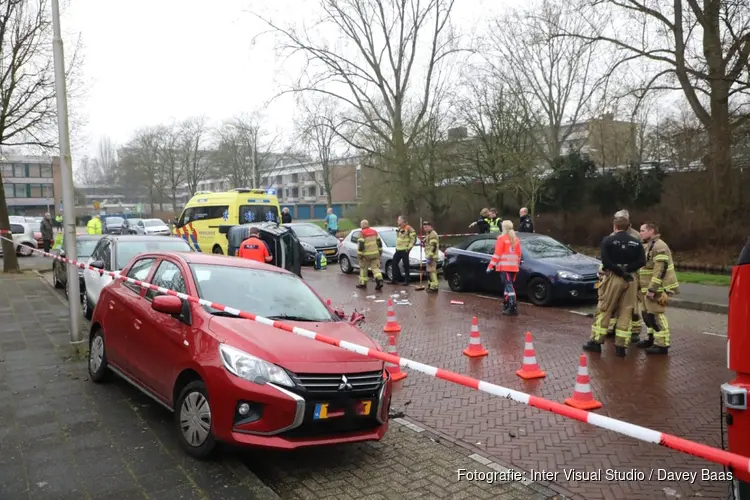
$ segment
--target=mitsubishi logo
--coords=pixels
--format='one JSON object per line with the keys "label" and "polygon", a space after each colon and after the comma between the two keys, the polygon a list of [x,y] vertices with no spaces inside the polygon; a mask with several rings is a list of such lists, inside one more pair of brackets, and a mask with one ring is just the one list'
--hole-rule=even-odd
{"label": "mitsubishi logo", "polygon": [[354,389],[353,388],[353,387],[348,381],[347,377],[343,374],[341,378],[341,383],[338,388],[339,391],[350,390]]}

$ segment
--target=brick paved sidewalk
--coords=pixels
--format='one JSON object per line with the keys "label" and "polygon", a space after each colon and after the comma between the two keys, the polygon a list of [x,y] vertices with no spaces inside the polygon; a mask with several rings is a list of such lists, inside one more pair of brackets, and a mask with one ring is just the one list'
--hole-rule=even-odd
{"label": "brick paved sidewalk", "polygon": [[0,276],[0,498],[9,500],[36,499],[100,499],[214,499],[271,500],[278,497],[230,455],[215,463],[198,462],[184,455],[177,446],[170,414],[124,382],[96,385],[88,381],[85,363],[63,360],[69,340],[67,332],[67,308],[53,290],[35,275],[25,274],[18,276]]}

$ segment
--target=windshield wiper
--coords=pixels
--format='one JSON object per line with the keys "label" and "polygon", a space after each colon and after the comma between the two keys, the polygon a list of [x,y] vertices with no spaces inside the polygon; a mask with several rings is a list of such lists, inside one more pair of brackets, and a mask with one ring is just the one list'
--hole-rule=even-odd
{"label": "windshield wiper", "polygon": [[213,315],[215,316],[239,318],[239,316],[229,313],[225,311],[221,311],[217,310],[218,311],[213,311],[209,313]]}
{"label": "windshield wiper", "polygon": [[267,316],[268,319],[279,320],[301,321],[302,322],[317,322],[322,320],[292,315],[280,314],[281,315]]}

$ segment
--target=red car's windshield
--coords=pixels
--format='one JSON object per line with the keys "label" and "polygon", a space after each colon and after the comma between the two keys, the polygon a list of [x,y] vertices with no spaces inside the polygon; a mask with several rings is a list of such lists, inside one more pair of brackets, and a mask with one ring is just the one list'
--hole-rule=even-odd
{"label": "red car's windshield", "polygon": [[[328,308],[303,281],[295,275],[262,270],[216,265],[192,264],[191,269],[195,279],[200,298],[268,318],[295,321],[331,322],[336,320]],[[221,312],[207,307],[208,312],[217,313]]]}

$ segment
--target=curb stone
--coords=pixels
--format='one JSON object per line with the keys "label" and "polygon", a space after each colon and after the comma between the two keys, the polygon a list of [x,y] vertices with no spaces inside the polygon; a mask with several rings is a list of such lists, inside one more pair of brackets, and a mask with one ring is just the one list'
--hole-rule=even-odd
{"label": "curb stone", "polygon": [[[280,497],[254,474],[232,453],[230,456],[228,453],[222,461],[225,466],[239,478],[241,482],[253,496],[250,497],[260,500],[280,500]],[[61,303],[67,306],[67,300],[62,297],[44,277],[42,271],[34,270],[37,275],[37,279],[39,279],[51,290]]]}

